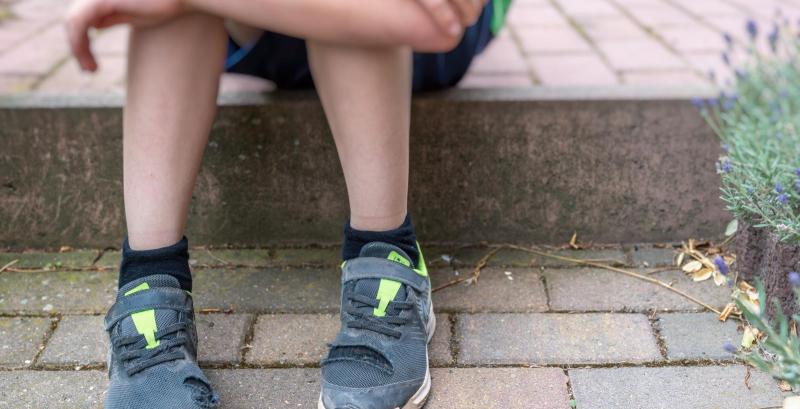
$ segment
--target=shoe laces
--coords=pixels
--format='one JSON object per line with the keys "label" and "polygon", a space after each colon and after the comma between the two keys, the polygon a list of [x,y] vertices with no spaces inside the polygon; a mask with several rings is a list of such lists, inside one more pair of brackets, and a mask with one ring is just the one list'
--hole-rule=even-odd
{"label": "shoe laces", "polygon": [[354,318],[345,324],[350,328],[367,330],[386,335],[391,337],[398,338],[402,337],[402,332],[396,328],[403,326],[409,322],[409,318],[400,315],[401,311],[413,308],[413,303],[406,301],[390,301],[387,306],[385,316],[379,317],[364,309],[367,307],[375,308],[379,306],[379,300],[360,294],[351,294],[346,297],[349,301],[345,308],[345,312]]}
{"label": "shoe laces", "polygon": [[[184,322],[177,322],[155,332],[154,338],[160,342],[156,347],[147,348],[148,342],[142,334],[112,338],[113,348],[125,350],[118,356],[122,362],[129,365],[125,365],[128,376],[132,376],[137,373],[159,364],[184,358],[184,353],[177,348],[187,344],[189,339],[179,333],[188,329],[188,324]],[[174,337],[168,338],[175,333]]]}

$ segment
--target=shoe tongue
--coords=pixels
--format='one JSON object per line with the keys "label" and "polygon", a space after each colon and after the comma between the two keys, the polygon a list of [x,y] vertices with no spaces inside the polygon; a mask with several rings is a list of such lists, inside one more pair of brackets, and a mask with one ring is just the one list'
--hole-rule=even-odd
{"label": "shoe tongue", "polygon": [[[156,309],[152,310],[147,310],[135,313],[121,320],[118,325],[119,334],[125,336],[144,335],[148,342],[148,347],[154,347],[158,344],[152,334],[159,329],[165,327],[178,321],[178,312],[170,309]],[[129,283],[124,286],[118,291],[117,299],[119,299],[156,288],[180,288],[178,280],[172,276],[166,275],[150,275]]]}
{"label": "shoe tongue", "polygon": [[[404,301],[407,297],[407,293],[406,286],[399,282],[386,277],[385,279],[362,279],[356,282],[354,290],[355,293],[379,300],[379,306],[376,308],[364,307],[365,313],[368,309],[374,316],[384,316],[386,311],[387,306],[390,301]],[[411,264],[411,259],[405,252],[398,247],[390,244],[379,242],[373,242],[364,246],[360,252],[360,257],[368,257],[385,258],[410,268]]]}

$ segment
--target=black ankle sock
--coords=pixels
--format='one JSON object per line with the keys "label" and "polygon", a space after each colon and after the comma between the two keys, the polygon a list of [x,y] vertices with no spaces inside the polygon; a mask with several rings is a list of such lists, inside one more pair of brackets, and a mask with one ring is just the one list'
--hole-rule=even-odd
{"label": "black ankle sock", "polygon": [[190,292],[192,288],[192,278],[189,266],[188,241],[185,236],[178,242],[170,246],[156,249],[138,251],[130,248],[127,238],[123,241],[122,258],[120,267],[118,288],[122,288],[126,284],[146,276],[156,274],[167,274],[173,276],[179,281],[181,288]]}
{"label": "black ankle sock", "polygon": [[397,246],[410,256],[414,265],[418,265],[419,253],[416,243],[416,237],[410,216],[407,215],[402,225],[397,228],[391,230],[378,232],[374,231],[364,231],[353,229],[350,225],[349,220],[345,225],[342,252],[343,261],[358,257],[362,247],[371,242],[383,242]]}

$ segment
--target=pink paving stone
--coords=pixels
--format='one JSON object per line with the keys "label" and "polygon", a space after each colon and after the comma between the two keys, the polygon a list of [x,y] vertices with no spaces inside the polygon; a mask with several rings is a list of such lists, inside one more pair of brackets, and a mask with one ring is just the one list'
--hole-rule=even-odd
{"label": "pink paving stone", "polygon": [[524,52],[529,54],[548,53],[584,53],[590,51],[590,46],[572,27],[520,27],[516,31],[522,43],[522,48]]}
{"label": "pink paving stone", "polygon": [[94,73],[85,73],[80,70],[75,60],[71,58],[67,61],[55,72],[49,76],[37,87],[37,91],[60,93],[95,91],[111,91],[120,93],[124,91],[124,83],[126,64],[126,59],[122,56],[98,56],[99,69]]}
{"label": "pink paving stone", "polygon": [[703,19],[709,25],[721,33],[729,33],[735,40],[740,42],[745,41],[747,37],[747,33],[745,28],[747,19],[744,19],[740,17],[721,17],[711,16]]}
{"label": "pink paving stone", "polygon": [[65,58],[69,52],[63,25],[57,24],[32,37],[6,52],[0,55],[0,74],[23,74],[42,75],[54,68],[56,64]]}
{"label": "pink paving stone", "polygon": [[594,41],[619,40],[631,39],[645,37],[649,35],[641,28],[627,17],[609,17],[607,18],[599,18],[585,19],[581,21],[581,27],[586,34]]}
{"label": "pink paving stone", "polygon": [[674,48],[680,52],[720,52],[724,50],[726,46],[721,34],[713,30],[699,26],[684,28],[676,27],[655,29],[655,33]]}
{"label": "pink paving stone", "polygon": [[591,54],[583,55],[547,55],[533,56],[529,60],[536,75],[544,85],[568,86],[589,85],[612,85],[618,83],[617,78],[598,56]]}
{"label": "pink paving stone", "polygon": [[567,15],[574,16],[579,16],[588,15],[597,17],[620,16],[621,12],[608,1],[604,0],[555,0],[562,8]]}
{"label": "pink paving stone", "polygon": [[723,85],[732,80],[734,75],[732,69],[726,65],[724,63],[718,53],[703,53],[701,54],[687,54],[685,57],[692,68],[704,75],[708,75],[709,73],[713,72],[717,85]]}
{"label": "pink paving stone", "polygon": [[0,23],[0,60],[5,58],[2,53],[19,44],[22,40],[32,36],[37,32],[41,30],[45,27],[54,23],[43,20],[32,20],[12,19]]}
{"label": "pink paving stone", "polygon": [[628,9],[633,18],[642,24],[649,27],[679,26],[684,27],[697,24],[696,20],[688,14],[675,7],[664,4],[656,6],[632,7]]}
{"label": "pink paving stone", "polygon": [[719,0],[672,0],[677,4],[681,6],[695,15],[715,15],[719,16],[726,15],[730,15],[734,16],[743,15],[743,12],[738,8],[730,3]]}
{"label": "pink paving stone", "polygon": [[701,76],[697,73],[689,71],[681,71],[677,72],[631,72],[622,74],[624,84],[638,85],[643,86],[697,86],[710,85],[709,81]]}
{"label": "pink paving stone", "polygon": [[495,87],[500,88],[511,88],[531,86],[533,85],[531,77],[527,74],[508,74],[502,75],[480,74],[473,74],[468,72],[466,76],[458,83],[458,88],[491,88]]}
{"label": "pink paving stone", "polygon": [[230,73],[224,73],[221,78],[220,85],[220,93],[254,92],[266,92],[276,89],[273,83],[264,79],[257,77],[240,74]]}
{"label": "pink paving stone", "polygon": [[473,62],[471,68],[471,72],[486,74],[508,74],[513,73],[520,74],[524,74],[528,72],[528,68],[518,47],[509,36],[507,31],[505,31],[489,44],[486,50],[477,56]]}
{"label": "pink paving stone", "polygon": [[512,2],[511,8],[507,17],[508,22],[514,26],[527,26],[531,25],[538,26],[565,26],[568,24],[565,18],[553,7],[549,5],[531,5]]}
{"label": "pink paving stone", "polygon": [[600,42],[596,45],[606,57],[613,68],[617,70],[626,71],[651,70],[666,70],[671,69],[684,68],[685,66],[681,59],[655,40],[645,39],[638,39],[634,40],[629,40]]}
{"label": "pink paving stone", "polygon": [[31,76],[5,75],[0,75],[0,94],[4,94],[21,92],[28,91],[35,81],[35,77]]}
{"label": "pink paving stone", "polygon": [[64,0],[19,0],[12,3],[11,10],[12,14],[17,18],[29,20],[34,19],[60,19],[68,10],[72,2]]}

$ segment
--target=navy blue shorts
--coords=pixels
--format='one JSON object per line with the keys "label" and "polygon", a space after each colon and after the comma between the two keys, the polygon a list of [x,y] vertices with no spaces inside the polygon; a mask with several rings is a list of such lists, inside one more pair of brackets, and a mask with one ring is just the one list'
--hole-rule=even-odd
{"label": "navy blue shorts", "polygon": [[[258,40],[248,47],[241,47],[230,39],[225,71],[260,77],[274,82],[279,89],[299,89],[314,88],[307,56],[305,40],[272,32],[264,32]],[[457,47],[447,53],[413,53],[413,90],[418,91],[435,90],[454,86],[463,77],[474,57],[482,51],[493,38],[492,26],[493,2],[489,2],[476,23],[465,30],[462,40]]]}

